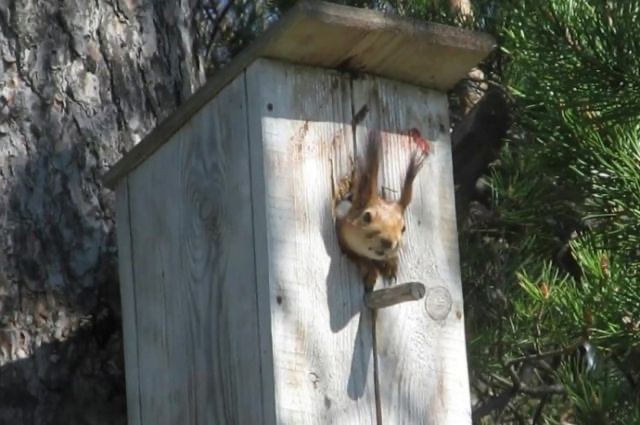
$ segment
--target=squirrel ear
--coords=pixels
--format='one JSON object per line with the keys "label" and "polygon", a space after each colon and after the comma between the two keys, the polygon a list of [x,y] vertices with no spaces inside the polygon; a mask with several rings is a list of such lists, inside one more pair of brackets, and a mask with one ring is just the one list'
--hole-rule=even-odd
{"label": "squirrel ear", "polygon": [[368,138],[364,160],[360,162],[359,173],[358,171],[355,184],[354,205],[359,208],[363,208],[378,198],[378,177],[380,157],[380,141],[373,132],[370,132]]}
{"label": "squirrel ear", "polygon": [[426,155],[414,152],[412,156],[408,167],[407,172],[402,190],[400,199],[398,202],[404,212],[412,200],[412,186],[415,179],[423,164]]}

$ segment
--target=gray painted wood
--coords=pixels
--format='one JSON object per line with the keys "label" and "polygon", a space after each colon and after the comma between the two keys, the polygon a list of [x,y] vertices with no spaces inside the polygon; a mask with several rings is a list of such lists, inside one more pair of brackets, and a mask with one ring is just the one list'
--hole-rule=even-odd
{"label": "gray painted wood", "polygon": [[[370,129],[381,130],[383,139],[383,160],[380,184],[392,199],[398,198],[412,146],[406,133],[413,128],[418,129],[424,137],[432,141],[432,154],[426,161],[414,184],[413,200],[406,213],[407,229],[400,258],[398,282],[417,281],[424,283],[427,291],[425,299],[378,311],[376,325],[377,348],[381,394],[382,424],[441,424],[462,425],[471,423],[461,287],[459,267],[447,101],[445,94],[379,78],[369,77],[353,81],[354,110],[358,110],[367,104],[369,112],[357,130],[358,146],[364,146],[364,139]],[[385,282],[379,282],[377,288],[386,286]]]}
{"label": "gray painted wood", "polygon": [[266,353],[259,346],[254,247],[244,82],[239,78],[226,88],[150,158],[130,175],[131,207],[131,224],[133,231],[133,254],[136,285],[140,391],[143,424],[268,424],[274,422],[263,415],[262,394],[271,392],[262,388],[260,357]]}
{"label": "gray painted wood", "polygon": [[[181,376],[182,366],[175,357],[174,345],[183,342],[174,340],[179,322],[189,323],[189,316],[177,314],[181,307],[182,297],[175,298],[173,284],[181,282],[178,261],[176,226],[179,222],[177,215],[180,207],[174,205],[176,193],[180,190],[178,175],[180,171],[176,159],[179,152],[179,141],[173,140],[141,167],[129,176],[131,224],[132,228],[134,269],[137,300],[137,314],[140,390],[142,425],[156,423],[160,425],[183,421],[188,424],[193,419],[185,413],[191,413],[191,409],[187,409],[185,396],[189,393],[185,385],[185,377]],[[187,346],[183,349],[187,352],[191,348]]]}
{"label": "gray painted wood", "polygon": [[[258,59],[246,72],[251,146],[261,146],[253,159],[254,205],[265,206],[255,215],[256,231],[263,228],[265,241],[259,241],[257,257],[268,263],[261,268],[268,272],[268,278],[260,276],[258,297],[270,305],[271,336],[277,424],[360,424],[375,423],[375,401],[373,387],[371,326],[370,315],[363,303],[363,286],[353,265],[340,253],[334,229],[332,199],[334,189],[340,177],[348,173],[353,152],[350,83],[348,77],[336,73]],[[264,185],[255,184],[264,177]]]}
{"label": "gray painted wood", "polygon": [[461,29],[364,9],[317,1],[299,1],[284,17],[242,52],[225,68],[217,74],[119,161],[105,176],[105,183],[112,188],[119,178],[136,167],[164,143],[198,111],[257,59],[263,57],[277,59],[288,62],[327,68],[337,68],[373,74],[443,90],[449,89],[494,48],[496,42],[488,35]]}
{"label": "gray painted wood", "polygon": [[141,425],[139,383],[139,364],[137,342],[136,304],[135,285],[133,274],[131,229],[130,224],[128,178],[124,177],[119,183],[116,192],[116,201],[115,206],[118,223],[116,227],[118,251],[118,262],[120,281],[120,290],[125,368],[128,425]]}

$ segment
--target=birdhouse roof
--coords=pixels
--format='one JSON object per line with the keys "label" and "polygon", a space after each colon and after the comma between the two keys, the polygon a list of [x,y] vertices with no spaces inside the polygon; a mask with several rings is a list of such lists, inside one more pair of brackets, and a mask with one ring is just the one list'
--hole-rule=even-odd
{"label": "birdhouse roof", "polygon": [[352,72],[361,72],[438,90],[444,91],[449,89],[473,67],[488,55],[495,45],[494,39],[486,34],[369,10],[316,1],[301,0],[281,19],[244,50],[224,68],[214,75],[199,89],[117,162],[104,177],[105,184],[113,188],[120,177],[128,173],[167,141],[198,111],[239,74],[258,58],[270,58],[293,63]]}

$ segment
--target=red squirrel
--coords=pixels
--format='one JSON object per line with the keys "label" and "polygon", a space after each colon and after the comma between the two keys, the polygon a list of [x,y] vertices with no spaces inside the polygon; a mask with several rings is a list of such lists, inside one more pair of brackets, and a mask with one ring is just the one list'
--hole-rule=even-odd
{"label": "red squirrel", "polygon": [[398,254],[406,228],[404,214],[412,199],[412,185],[429,151],[429,145],[414,128],[409,133],[409,137],[418,143],[419,150],[412,155],[410,160],[399,200],[391,202],[378,193],[378,179],[381,151],[381,140],[370,132],[364,157],[359,163],[352,179],[351,192],[339,199],[336,208],[336,227],[339,243],[343,252],[358,265],[367,290],[371,290],[379,276],[395,279],[398,267]]}

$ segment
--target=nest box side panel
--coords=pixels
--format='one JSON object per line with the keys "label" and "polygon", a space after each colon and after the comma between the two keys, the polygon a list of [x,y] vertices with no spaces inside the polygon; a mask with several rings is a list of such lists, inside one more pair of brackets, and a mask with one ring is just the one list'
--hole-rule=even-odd
{"label": "nest box side panel", "polygon": [[140,401],[138,371],[139,364],[137,344],[135,293],[133,274],[131,229],[130,224],[128,177],[124,176],[120,181],[116,189],[116,201],[115,205],[117,225],[116,226],[118,250],[118,262],[120,286],[121,307],[126,384],[127,415],[129,425],[141,425],[140,408]]}
{"label": "nest box side panel", "polygon": [[244,79],[240,77],[230,84],[192,118],[164,145],[129,175],[129,189],[135,300],[141,421],[143,425],[171,424],[268,424],[273,422],[263,416],[259,339],[255,286],[256,282],[249,165],[249,154]]}
{"label": "nest box side panel", "polygon": [[276,419],[278,424],[376,424],[372,357],[371,318],[363,303],[363,286],[352,264],[340,253],[334,229],[332,200],[340,178],[349,173],[353,152],[351,95],[349,77],[334,72],[259,59],[246,72],[248,96],[257,246],[265,247],[257,255],[264,255],[259,290],[265,291],[258,299],[267,303],[264,309],[270,316],[270,328],[260,333],[269,333],[273,356]]}
{"label": "nest box side panel", "polygon": [[[361,153],[369,130],[381,131],[383,160],[379,180],[383,192],[391,199],[398,199],[408,164],[410,152],[415,151],[421,138],[429,141],[431,151],[413,185],[413,199],[405,213],[406,231],[400,257],[398,283],[417,281],[424,283],[427,291],[424,299],[379,310],[376,322],[376,335],[382,421],[385,425],[408,424],[462,425],[471,423],[471,417],[457,235],[447,97],[443,93],[375,77],[353,80],[354,110],[366,109],[368,113],[357,129],[357,151]],[[379,279],[376,289],[386,285]]]}

